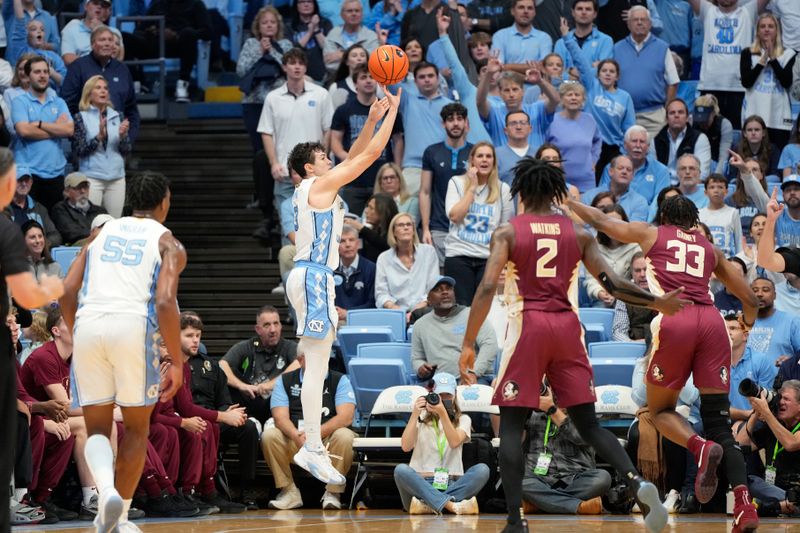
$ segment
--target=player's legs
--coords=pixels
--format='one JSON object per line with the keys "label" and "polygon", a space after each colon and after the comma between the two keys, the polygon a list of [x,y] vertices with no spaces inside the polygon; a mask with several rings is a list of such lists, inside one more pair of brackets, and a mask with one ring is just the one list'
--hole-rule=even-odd
{"label": "player's legs", "polygon": [[646,389],[647,397],[647,405],[658,430],[664,437],[681,446],[686,447],[688,440],[696,433],[686,419],[675,410],[680,392],[680,390],[658,386],[648,382]]}
{"label": "player's legs", "polygon": [[498,459],[508,512],[507,522],[512,530],[522,519],[523,515],[522,508],[522,483],[525,469],[524,452],[521,445],[523,432],[531,410],[526,407],[510,407],[500,406],[500,443],[498,453]]}
{"label": "player's legs", "polygon": [[311,450],[320,450],[323,446],[320,432],[323,388],[325,379],[328,373],[328,366],[333,340],[333,330],[330,330],[327,336],[323,339],[317,339],[303,336],[298,343],[298,354],[305,354],[305,367],[301,395],[306,442],[305,446]]}
{"label": "player's legs", "polygon": [[127,522],[127,513],[143,470],[147,448],[150,417],[154,405],[138,407],[121,407],[125,434],[120,443],[117,459],[115,473],[116,481],[115,486],[124,503],[124,509],[119,523]]}
{"label": "player's legs", "polygon": [[86,442],[84,453],[87,463],[100,494],[95,525],[98,532],[110,531],[115,528],[124,511],[124,501],[115,488],[114,457],[110,439],[112,435],[114,403],[84,406],[83,410],[87,433],[89,437]]}

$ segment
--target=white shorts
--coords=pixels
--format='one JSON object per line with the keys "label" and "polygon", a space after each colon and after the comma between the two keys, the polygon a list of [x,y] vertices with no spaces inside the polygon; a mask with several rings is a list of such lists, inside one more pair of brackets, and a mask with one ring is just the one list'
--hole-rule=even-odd
{"label": "white shorts", "polygon": [[151,318],[130,314],[81,315],[76,321],[73,338],[72,378],[73,398],[81,407],[101,404],[114,403],[122,407],[134,407],[151,405],[158,401],[160,380],[158,347],[160,336],[155,318]]}
{"label": "white shorts", "polygon": [[333,277],[328,269],[310,266],[306,263],[301,266],[296,266],[290,271],[286,284],[286,294],[297,316],[297,335],[321,339],[325,338],[331,329],[335,330],[335,326],[338,322],[338,316],[335,306],[335,287]]}

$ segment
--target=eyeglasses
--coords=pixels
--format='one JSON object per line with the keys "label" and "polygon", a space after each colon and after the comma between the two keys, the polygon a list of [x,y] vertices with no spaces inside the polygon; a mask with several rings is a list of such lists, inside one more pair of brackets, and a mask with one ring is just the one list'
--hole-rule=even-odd
{"label": "eyeglasses", "polygon": [[529,121],[525,120],[518,120],[514,121],[509,121],[508,124],[509,127],[524,127],[530,125]]}
{"label": "eyeglasses", "polygon": [[381,178],[382,181],[390,181],[392,180],[399,179],[399,177],[397,175],[393,174],[384,174]]}

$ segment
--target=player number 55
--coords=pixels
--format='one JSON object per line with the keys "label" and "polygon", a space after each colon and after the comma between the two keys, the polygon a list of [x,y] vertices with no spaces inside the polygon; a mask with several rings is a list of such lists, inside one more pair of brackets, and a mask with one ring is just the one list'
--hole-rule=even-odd
{"label": "player number 55", "polygon": [[114,263],[119,262],[126,266],[135,266],[140,264],[143,258],[143,249],[146,244],[146,240],[128,240],[114,236],[109,236],[104,243],[103,248],[104,253],[100,257],[101,261]]}

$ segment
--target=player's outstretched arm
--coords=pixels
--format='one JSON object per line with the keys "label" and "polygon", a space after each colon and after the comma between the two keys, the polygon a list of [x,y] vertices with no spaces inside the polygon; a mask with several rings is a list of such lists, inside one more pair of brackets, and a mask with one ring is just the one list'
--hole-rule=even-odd
{"label": "player's outstretched arm", "polygon": [[[370,110],[370,115],[374,114],[372,109],[383,109],[386,114],[382,123],[376,134],[369,140],[365,148],[355,156],[352,147],[347,159],[326,173],[324,179],[318,180],[312,185],[310,193],[311,205],[329,205],[334,199],[340,188],[355,180],[380,156],[389,140],[392,132],[399,108],[402,89],[398,89],[397,95],[392,95],[386,87],[384,87],[386,97],[376,102]],[[367,123],[359,136],[359,140],[364,134],[364,130],[371,128]]]}
{"label": "player's outstretched arm", "polygon": [[[726,286],[727,290],[739,299],[742,302],[744,323],[749,327],[752,326],[757,316],[758,308],[758,302],[750,287],[738,267],[733,267],[731,262],[727,260],[723,252],[714,245],[714,250],[717,265],[714,272],[719,280]],[[762,234],[762,242],[765,236]]]}
{"label": "player's outstretched arm", "polygon": [[672,315],[693,302],[679,298],[684,288],[677,289],[663,296],[657,296],[643,290],[633,283],[618,276],[609,266],[601,254],[596,241],[588,232],[581,228],[577,228],[576,233],[582,249],[582,259],[586,268],[602,285],[609,294],[627,303],[656,310],[666,315]]}
{"label": "player's outstretched arm", "polygon": [[83,282],[87,255],[88,244],[83,246],[73,261],[64,279],[64,293],[59,300],[59,303],[65,323],[70,329],[74,326],[78,303],[78,294]]}
{"label": "player's outstretched arm", "polygon": [[358,136],[351,146],[345,161],[358,155],[364,151],[375,134],[375,129],[377,124],[386,113],[388,109],[377,99],[370,107],[367,119]]}
{"label": "player's outstretched arm", "polygon": [[[162,258],[161,268],[156,287],[156,309],[160,333],[169,354],[181,354],[180,327],[180,315],[177,302],[179,276],[186,266],[187,260],[186,252],[183,245],[168,231],[159,239],[159,246]],[[183,360],[179,355],[173,357],[169,372],[170,382],[168,388],[162,391],[161,401],[167,401],[178,391],[182,384],[183,372],[182,368]]]}
{"label": "player's outstretched arm", "polygon": [[573,198],[569,198],[566,204],[578,217],[598,230],[612,238],[625,243],[639,243],[643,249],[649,249],[655,241],[658,231],[652,226],[644,222],[627,222],[609,216],[598,209],[588,206]]}
{"label": "player's outstretched arm", "polygon": [[475,344],[478,333],[490,309],[492,300],[496,291],[499,278],[509,259],[510,253],[514,245],[514,230],[510,224],[504,224],[493,233],[490,244],[490,255],[485,267],[483,278],[476,291],[471,305],[465,334],[463,339],[461,355],[459,360],[460,378],[462,384],[474,384],[477,380],[473,371],[475,363]]}
{"label": "player's outstretched arm", "polygon": [[775,252],[775,228],[777,220],[784,208],[777,200],[777,186],[773,190],[770,200],[767,206],[767,220],[761,237],[758,244],[757,253],[757,261],[758,265],[772,272],[784,272],[786,269],[785,259],[779,254]]}

